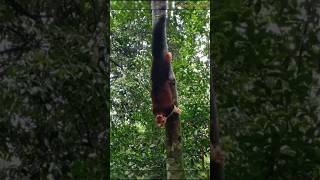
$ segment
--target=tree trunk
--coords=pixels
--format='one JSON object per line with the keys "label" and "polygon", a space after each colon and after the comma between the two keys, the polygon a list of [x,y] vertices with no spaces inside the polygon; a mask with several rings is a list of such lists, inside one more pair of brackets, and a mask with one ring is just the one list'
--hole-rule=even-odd
{"label": "tree trunk", "polygon": [[[95,20],[96,18],[95,27],[95,31],[93,32],[92,39],[94,43],[92,47],[91,58],[91,62],[93,66],[98,68],[100,73],[104,75],[106,82],[110,81],[109,76],[110,72],[109,67],[109,54],[110,54],[109,41],[107,34],[110,34],[110,28],[105,24],[109,24],[109,16],[110,12],[109,7],[109,3],[104,0],[99,0],[92,2],[96,4],[95,5]],[[103,125],[99,131],[102,134],[95,134],[98,136],[99,144],[103,144],[103,146],[96,147],[98,153],[101,158],[100,164],[101,163],[106,166],[106,174],[109,174],[110,170],[110,166],[109,163],[103,163],[110,158],[110,151],[109,142],[108,142],[110,138],[109,134],[109,130],[110,126],[108,122],[110,111],[109,104],[107,103],[105,104],[105,114],[101,118],[101,122]],[[110,93],[109,89],[105,92],[105,96],[100,98],[106,99],[110,99]],[[106,175],[103,177],[105,178],[108,176]],[[104,86],[100,88],[105,88]]]}
{"label": "tree trunk", "polygon": [[314,114],[316,118],[315,120],[316,128],[317,130],[320,126],[320,97],[319,99],[320,93],[320,63],[318,63],[315,67],[312,73],[312,77],[313,81],[311,85],[310,100],[311,105],[315,108]]}
{"label": "tree trunk", "polygon": [[[167,179],[185,179],[182,157],[182,145],[181,130],[180,126],[181,126],[178,114],[174,114],[168,118],[166,125],[166,153],[167,157],[166,161]],[[154,26],[158,20],[160,16],[165,15],[167,18],[167,1],[159,0],[151,0],[152,16],[152,21]],[[178,107],[177,96],[176,85],[174,73],[171,66],[170,69],[170,81],[171,81],[170,85],[174,100],[174,104]],[[165,49],[167,49],[167,43],[165,43]]]}
{"label": "tree trunk", "polygon": [[[219,57],[214,54],[215,53],[210,53],[210,107],[210,152],[210,175],[209,179],[218,180],[223,180],[224,178],[224,156],[221,147],[220,143],[219,128],[217,115],[216,94],[216,79],[215,81],[216,76],[215,71],[216,73],[216,66],[214,62],[214,57]],[[219,8],[218,6],[220,2],[216,0],[215,2],[214,0],[215,5],[211,1],[210,8],[211,6],[211,12],[217,12],[212,10]],[[214,33],[212,29],[210,31],[210,43],[214,42],[213,37]],[[217,6],[214,9],[213,7],[213,5]],[[212,21],[210,21],[211,25]]]}
{"label": "tree trunk", "polygon": [[221,148],[220,143],[219,129],[217,115],[216,99],[216,95],[214,73],[215,72],[214,65],[211,60],[211,64],[210,87],[210,109],[211,107],[210,114],[210,152],[211,150],[210,157],[210,177],[215,180],[222,180],[224,175],[223,174],[224,159]]}

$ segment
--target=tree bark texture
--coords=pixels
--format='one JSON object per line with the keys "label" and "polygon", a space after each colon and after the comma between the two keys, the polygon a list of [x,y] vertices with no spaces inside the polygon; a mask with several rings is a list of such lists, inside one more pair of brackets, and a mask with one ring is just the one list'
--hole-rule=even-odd
{"label": "tree bark texture", "polygon": [[[181,126],[178,114],[173,114],[172,116],[168,117],[167,122],[165,126],[166,130],[166,156],[167,154],[166,165],[167,179],[185,179],[185,175],[183,166],[182,153],[182,145],[181,130]],[[159,0],[151,0],[152,16],[152,21],[153,27],[162,15],[167,16],[167,1]],[[178,106],[177,97],[176,83],[174,73],[172,68],[170,65],[170,85],[173,96],[175,106]],[[165,44],[165,49],[168,49],[166,42]]]}
{"label": "tree bark texture", "polygon": [[[223,180],[224,178],[224,156],[221,147],[220,142],[219,127],[217,114],[216,93],[216,66],[214,62],[214,57],[216,57],[212,51],[210,54],[210,110],[210,163],[210,173],[209,178],[215,180]],[[213,10],[218,8],[219,2],[218,0],[215,1],[211,2],[210,6],[211,12],[217,12]],[[210,29],[210,42],[213,43],[214,41],[213,39],[214,33],[213,29]],[[211,21],[212,17],[210,20],[210,24],[213,24],[212,19]],[[212,48],[212,43],[211,45],[211,50]],[[216,7],[212,6],[215,5]],[[213,16],[212,13],[211,16]]]}

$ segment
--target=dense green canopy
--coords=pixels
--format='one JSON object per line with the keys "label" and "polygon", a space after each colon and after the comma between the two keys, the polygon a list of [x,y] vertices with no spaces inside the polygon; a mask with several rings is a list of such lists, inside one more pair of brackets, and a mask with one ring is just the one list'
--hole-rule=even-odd
{"label": "dense green canopy", "polygon": [[319,94],[314,94],[312,89],[320,89],[319,39],[319,7],[319,3],[304,1],[265,1],[261,0],[255,1],[247,1],[233,0],[212,4],[211,12],[212,34],[211,49],[213,61],[217,66],[217,75],[218,113],[222,134],[222,143],[227,155],[225,167],[226,179],[320,179],[320,174],[320,148],[319,126],[320,128]]}
{"label": "dense green canopy", "polygon": [[105,27],[107,10],[105,2],[101,5],[96,1],[73,1],[63,2],[39,0],[26,1],[0,0],[0,136],[0,179],[85,179],[97,179],[106,178],[107,144],[106,146],[107,133],[106,128],[108,113],[107,101],[108,97],[108,77],[106,60],[96,61],[98,38],[105,42],[106,38],[99,34],[98,25],[100,21]]}
{"label": "dense green canopy", "polygon": [[[112,1],[111,21],[106,21],[107,9],[105,0],[46,1],[42,0],[23,1],[15,0],[0,0],[0,179],[106,179],[108,175],[107,142],[111,144],[111,178],[165,178],[165,133],[163,129],[156,128],[151,110],[150,83],[151,48],[151,18],[150,1]],[[182,127],[184,165],[187,177],[192,178],[208,179],[209,163],[209,66],[212,62],[215,66],[218,112],[222,147],[225,152],[225,179],[266,179],[271,180],[320,179],[320,65],[319,61],[320,47],[319,2],[307,0],[274,1],[260,0],[217,0],[212,2],[206,1],[169,1],[168,46],[173,55],[173,66],[176,76]],[[109,62],[104,60],[107,24],[110,24],[111,53]],[[110,110],[111,119],[110,139],[108,139],[107,119]],[[111,87],[111,107],[108,106],[109,78]]]}

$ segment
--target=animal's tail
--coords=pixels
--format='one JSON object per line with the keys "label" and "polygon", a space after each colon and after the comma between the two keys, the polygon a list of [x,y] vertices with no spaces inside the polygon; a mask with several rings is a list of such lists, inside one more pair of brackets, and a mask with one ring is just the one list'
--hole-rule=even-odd
{"label": "animal's tail", "polygon": [[166,24],[166,19],[165,15],[164,15],[159,18],[157,23],[154,25],[153,29],[152,50],[152,54],[154,61],[158,61],[163,60],[164,51],[167,49],[166,38],[166,30],[165,32]]}

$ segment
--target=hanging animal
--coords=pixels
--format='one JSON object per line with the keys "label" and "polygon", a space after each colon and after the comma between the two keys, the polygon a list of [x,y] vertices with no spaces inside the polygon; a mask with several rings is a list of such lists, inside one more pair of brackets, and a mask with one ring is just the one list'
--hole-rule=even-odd
{"label": "hanging animal", "polygon": [[165,124],[168,118],[175,113],[180,114],[180,110],[175,104],[176,99],[175,95],[172,90],[172,77],[174,76],[171,65],[172,58],[172,54],[168,50],[166,42],[166,18],[164,15],[159,18],[158,22],[154,25],[153,29],[152,38],[152,53],[153,59],[151,73],[152,88],[151,92],[152,102],[152,109],[155,116],[155,120],[158,127],[164,127]]}

